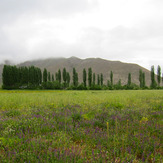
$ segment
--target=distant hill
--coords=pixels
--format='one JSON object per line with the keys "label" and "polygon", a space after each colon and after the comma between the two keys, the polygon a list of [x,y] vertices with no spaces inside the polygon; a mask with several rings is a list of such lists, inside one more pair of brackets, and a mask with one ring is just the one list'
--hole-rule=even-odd
{"label": "distant hill", "polygon": [[[39,60],[29,61],[22,63],[16,66],[30,66],[32,65],[41,68],[42,70],[45,68],[53,74],[55,75],[55,74],[60,68],[61,70],[65,67],[68,72],[70,72],[70,73],[72,77],[72,71],[73,67],[75,67],[77,72],[78,72],[80,83],[82,80],[82,76],[83,68],[86,68],[87,71],[89,67],[91,67],[93,72],[97,74],[103,73],[104,77],[104,82],[106,85],[106,81],[110,79],[110,73],[111,69],[113,71],[113,75],[114,83],[117,83],[120,78],[122,82],[122,84],[126,84],[128,79],[128,73],[131,73],[132,77],[132,82],[138,84],[139,84],[139,71],[141,68],[144,73],[145,71],[146,80],[146,84],[150,86],[150,71],[136,64],[125,63],[118,61],[111,61],[99,58],[94,58],[82,59],[74,57],[70,57],[72,58],[51,58]],[[0,79],[1,77],[3,65],[0,65]]]}

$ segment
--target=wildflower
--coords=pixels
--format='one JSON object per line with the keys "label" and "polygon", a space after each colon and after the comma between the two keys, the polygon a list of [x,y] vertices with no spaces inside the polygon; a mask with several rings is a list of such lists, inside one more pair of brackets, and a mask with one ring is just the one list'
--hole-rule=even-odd
{"label": "wildflower", "polygon": [[140,124],[146,124],[144,123],[148,122],[148,118],[147,117],[143,117],[140,121]]}

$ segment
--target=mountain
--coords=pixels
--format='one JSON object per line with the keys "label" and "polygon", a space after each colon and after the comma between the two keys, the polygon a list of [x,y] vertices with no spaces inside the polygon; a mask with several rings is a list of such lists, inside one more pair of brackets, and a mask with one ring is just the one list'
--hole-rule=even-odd
{"label": "mountain", "polygon": [[[58,70],[59,69],[63,70],[64,66],[68,72],[70,72],[72,79],[72,71],[73,67],[75,67],[77,72],[78,72],[79,78],[79,82],[82,82],[82,72],[85,67],[88,73],[88,68],[91,67],[93,72],[97,74],[103,73],[104,78],[104,82],[106,85],[106,81],[110,79],[110,71],[113,71],[113,75],[114,83],[117,83],[120,78],[122,82],[122,84],[126,84],[128,79],[128,73],[131,73],[133,83],[139,84],[139,71],[141,68],[144,73],[145,71],[146,80],[146,84],[150,86],[150,71],[136,64],[126,63],[125,63],[118,61],[111,61],[99,58],[93,58],[81,59],[76,57],[73,57],[69,58],[52,58],[29,61],[22,63],[16,66],[30,66],[32,65],[40,68],[43,70],[45,68],[50,72],[55,75],[55,74]],[[3,66],[1,64],[0,69],[0,74],[1,74]]]}

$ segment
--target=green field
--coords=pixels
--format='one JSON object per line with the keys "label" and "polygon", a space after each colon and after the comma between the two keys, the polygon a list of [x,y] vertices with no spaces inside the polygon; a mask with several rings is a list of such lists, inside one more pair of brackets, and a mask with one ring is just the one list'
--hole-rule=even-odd
{"label": "green field", "polygon": [[114,91],[8,91],[0,90],[0,162],[33,162],[64,162],[62,163],[71,162],[80,162],[110,162],[123,163],[131,162],[135,163],[142,162],[162,162],[163,150],[163,92],[162,90]]}

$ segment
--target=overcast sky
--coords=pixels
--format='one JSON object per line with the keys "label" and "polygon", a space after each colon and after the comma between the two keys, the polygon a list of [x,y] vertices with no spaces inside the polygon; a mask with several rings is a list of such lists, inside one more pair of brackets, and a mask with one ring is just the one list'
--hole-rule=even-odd
{"label": "overcast sky", "polygon": [[13,60],[14,62],[18,62],[33,59],[52,57],[69,57],[74,56],[82,58],[94,57],[98,57],[110,60],[117,60],[125,62],[136,63],[149,69],[150,69],[151,65],[159,65],[163,68],[163,0],[0,0],[0,63],[4,60]]}

